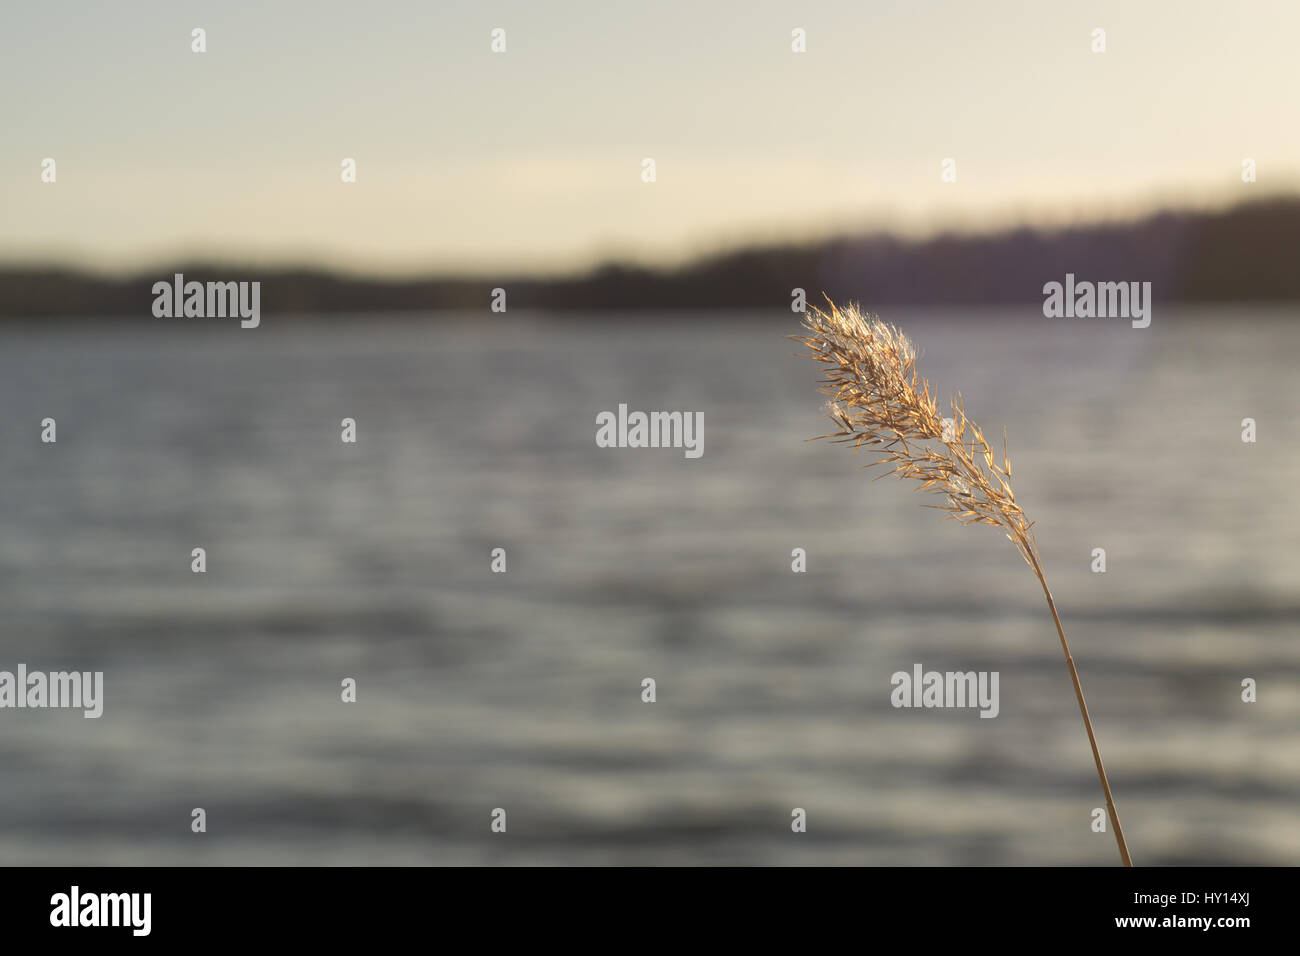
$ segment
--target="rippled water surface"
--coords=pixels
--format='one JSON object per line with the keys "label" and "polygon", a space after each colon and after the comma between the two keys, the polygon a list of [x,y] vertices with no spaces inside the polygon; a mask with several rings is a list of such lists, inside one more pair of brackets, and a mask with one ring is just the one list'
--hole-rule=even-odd
{"label": "rippled water surface", "polygon": [[[1114,839],[1089,829],[1102,796],[1052,623],[1035,579],[999,532],[942,521],[909,486],[859,471],[847,449],[803,440],[823,431],[814,365],[793,357],[788,315],[267,319],[257,331],[214,320],[13,324],[0,328],[0,610],[0,668],[104,670],[107,703],[99,721],[66,711],[0,710],[0,863],[1111,864]],[[1005,311],[891,313],[922,348],[921,370],[944,390],[961,387],[970,413],[992,435],[1007,427],[1019,498],[1031,517],[1077,662],[1135,860],[1141,863],[1300,863],[1299,496],[1300,324],[1275,311],[1227,308],[1157,315],[1150,329]],[[891,708],[889,675],[913,667],[1000,672],[1000,714]],[[596,414],[618,406],[703,412],[704,454],[596,447]],[[57,444],[38,441],[44,417],[57,419]],[[193,807],[207,810],[208,833],[189,832]],[[192,548],[207,549],[208,573],[190,572]],[[340,442],[342,418],[357,420],[358,443]],[[793,807],[807,810],[808,833],[790,832]],[[507,573],[490,573],[491,549],[506,549]],[[807,574],[791,573],[791,549],[807,550]],[[1240,701],[1244,677],[1258,680],[1258,703]],[[489,832],[495,807],[507,809],[507,834]],[[358,702],[340,701],[342,678],[356,678]],[[1107,573],[1091,572],[1093,548],[1106,548]],[[1257,420],[1258,442],[1240,441],[1245,417]],[[640,700],[645,677],[657,681],[657,702]]]}

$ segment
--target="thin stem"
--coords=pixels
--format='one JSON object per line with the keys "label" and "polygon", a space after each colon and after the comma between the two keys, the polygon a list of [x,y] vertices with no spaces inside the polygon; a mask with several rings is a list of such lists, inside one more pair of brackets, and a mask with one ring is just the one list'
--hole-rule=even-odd
{"label": "thin stem", "polygon": [[1076,667],[1070,651],[1056,607],[1033,548],[1028,546],[1026,552],[1042,587],[1057,630],[1072,680],[1077,699],[1105,797],[1109,816],[1123,864],[1131,868],[1133,864],[1124,836],[1098,746]]}
{"label": "thin stem", "polygon": [[[823,366],[822,392],[831,398],[831,417],[840,430],[825,437],[871,447],[884,454],[878,464],[889,464],[895,476],[920,480],[922,488],[947,496],[941,508],[963,524],[981,523],[1003,527],[1039,579],[1057,629],[1106,800],[1109,816],[1123,864],[1132,865],[1076,669],[1052,595],[1039,563],[1029,522],[1010,487],[1011,467],[1004,448],[1003,467],[998,469],[981,429],[967,418],[959,392],[951,401],[955,435],[947,437],[929,384],[915,372],[915,348],[900,331],[860,312],[855,305],[842,310],[829,301],[829,311],[813,309],[804,322],[811,335],[799,338]],[[925,444],[937,438],[947,449],[940,454]]]}

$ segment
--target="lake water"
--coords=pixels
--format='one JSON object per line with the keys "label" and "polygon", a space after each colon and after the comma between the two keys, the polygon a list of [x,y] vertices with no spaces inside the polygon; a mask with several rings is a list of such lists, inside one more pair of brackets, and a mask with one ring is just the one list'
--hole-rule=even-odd
{"label": "lake water", "polygon": [[[847,448],[803,440],[824,430],[814,364],[792,356],[792,315],[613,316],[267,317],[256,331],[226,320],[58,321],[0,326],[0,609],[0,668],[103,670],[106,701],[99,721],[75,711],[0,710],[0,862],[7,864],[1115,864],[1113,836],[1089,829],[1102,796],[1058,642],[1037,581],[995,529],[944,523],[908,485],[861,471]],[[990,436],[1007,428],[1018,496],[1031,518],[1085,689],[1132,853],[1139,864],[1300,863],[1300,503],[1294,485],[1300,470],[1300,326],[1293,311],[1227,308],[1157,313],[1146,331],[1108,320],[1046,320],[1035,310],[891,311],[922,350],[921,369],[946,397],[956,387]],[[1000,673],[1000,713],[892,708],[890,674],[914,666]],[[703,412],[705,451],[597,448],[596,415],[619,407]],[[357,420],[357,444],[340,442],[342,418]],[[45,417],[57,419],[57,443],[38,440]],[[791,573],[791,549],[806,549],[807,573]],[[808,832],[790,832],[794,807],[807,810]],[[507,833],[490,832],[493,808],[507,810]],[[490,572],[492,549],[506,549],[507,573]],[[206,548],[207,573],[191,573],[193,548]],[[190,832],[194,807],[207,811],[207,833]],[[1091,572],[1093,548],[1106,549],[1107,573]],[[1240,700],[1245,677],[1258,681],[1258,702]],[[357,703],[339,699],[345,677],[357,680]],[[1257,420],[1258,442],[1240,440],[1245,417]],[[657,702],[641,701],[642,679],[656,680]]]}

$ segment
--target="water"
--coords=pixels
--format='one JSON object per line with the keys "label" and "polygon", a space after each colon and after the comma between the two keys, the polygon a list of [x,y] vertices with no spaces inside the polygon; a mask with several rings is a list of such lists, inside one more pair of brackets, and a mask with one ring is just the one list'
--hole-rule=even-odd
{"label": "water", "polygon": [[[1101,793],[1053,627],[1034,577],[998,531],[943,522],[909,486],[859,471],[846,448],[803,441],[823,430],[813,364],[791,356],[789,316],[677,316],[266,319],[256,332],[219,320],[13,324],[0,327],[0,494],[0,668],[104,670],[105,713],[0,710],[0,862],[8,864],[1113,864],[1114,838],[1089,830]],[[990,436],[1007,427],[1019,498],[1031,517],[1077,661],[1132,851],[1139,864],[1295,863],[1300,860],[1297,497],[1300,326],[1277,311],[1229,308],[1157,316],[1144,332],[1113,321],[1046,321],[1036,311],[892,312],[922,348],[921,370],[943,388],[959,387]],[[1001,714],[891,708],[889,676],[920,661],[927,669],[999,671]],[[595,447],[596,413],[619,406],[704,412],[704,454]],[[1258,680],[1259,702],[1240,702],[1242,678]],[[339,441],[342,418],[357,420],[357,445]],[[38,441],[44,417],[57,419],[57,444]],[[808,833],[789,832],[793,807],[807,810]],[[508,573],[489,572],[490,551],[506,549]],[[1258,420],[1258,443],[1240,441],[1242,418]],[[208,573],[190,572],[192,548],[206,548]],[[206,809],[208,833],[190,833],[192,808]],[[790,572],[794,547],[807,549],[808,573]],[[357,679],[358,703],[339,700],[344,677]],[[1107,549],[1107,574],[1090,572],[1094,547]],[[507,809],[508,833],[489,832],[496,807]],[[657,680],[657,703],[640,701],[644,677]]]}

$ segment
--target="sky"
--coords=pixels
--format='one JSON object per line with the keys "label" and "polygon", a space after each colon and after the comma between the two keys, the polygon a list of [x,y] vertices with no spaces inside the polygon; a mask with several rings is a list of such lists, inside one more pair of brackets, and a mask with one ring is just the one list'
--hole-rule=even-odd
{"label": "sky", "polygon": [[[881,229],[913,234],[1137,215],[1154,207],[1220,205],[1300,184],[1300,72],[1294,52],[1300,2],[1217,2],[792,2],[571,0],[567,2],[89,2],[42,1],[0,8],[0,261],[49,262],[120,272],[193,257],[315,265],[356,272],[569,272],[612,257],[670,264],[721,247]],[[343,158],[357,160],[357,183],[340,182]],[[207,53],[190,52],[194,27],[206,30]],[[1258,183],[1241,182],[1242,160],[1256,162]],[[506,52],[491,52],[493,28],[505,29]],[[56,183],[41,182],[43,159],[55,159]],[[806,30],[806,53],[791,51],[794,29]],[[1094,28],[1105,30],[1105,53],[1092,53]],[[956,182],[940,181],[947,158],[955,160]],[[645,158],[655,161],[655,182],[642,181]]]}

